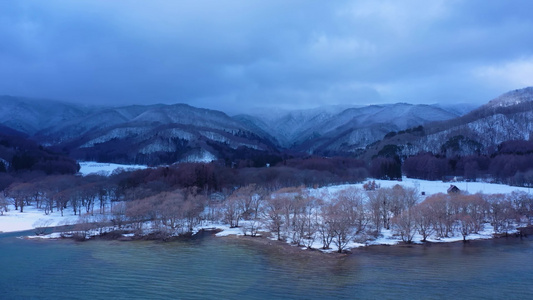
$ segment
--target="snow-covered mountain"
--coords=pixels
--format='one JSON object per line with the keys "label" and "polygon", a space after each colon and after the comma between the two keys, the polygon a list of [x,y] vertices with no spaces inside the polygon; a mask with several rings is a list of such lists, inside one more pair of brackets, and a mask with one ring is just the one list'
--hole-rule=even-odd
{"label": "snow-covered mountain", "polygon": [[53,127],[64,122],[78,119],[92,112],[97,107],[87,107],[79,105],[49,100],[32,99],[8,96],[0,96],[0,123],[6,126],[32,136],[44,128]]}
{"label": "snow-covered mountain", "polygon": [[[210,161],[227,156],[231,153],[243,152],[248,156],[252,152],[270,152],[276,150],[266,133],[256,134],[254,130],[228,116],[224,112],[197,108],[185,104],[165,105],[139,105],[119,107],[86,107],[79,105],[46,100],[39,100],[2,96],[0,100],[0,125],[16,130],[26,134],[32,139],[45,146],[53,146],[60,151],[69,152],[74,158],[127,163],[137,162],[146,164],[169,163],[180,161]],[[249,149],[245,151],[240,148]]]}
{"label": "snow-covered mountain", "polygon": [[40,131],[36,138],[45,141],[53,141],[71,152],[74,157],[81,159],[120,162],[132,162],[146,164],[153,164],[170,163],[180,161],[210,161],[225,157],[231,152],[235,152],[242,147],[254,151],[270,152],[275,150],[268,140],[256,134],[244,125],[234,120],[222,112],[197,108],[183,104],[171,105],[132,106],[116,108],[110,108],[88,115],[81,120],[73,120],[67,123]]}
{"label": "snow-covered mountain", "polygon": [[460,113],[453,109],[431,105],[415,105],[403,103],[386,105],[375,105],[349,108],[329,107],[307,110],[292,111],[272,114],[266,113],[251,115],[241,115],[234,117],[239,121],[251,124],[264,132],[272,133],[278,144],[286,148],[291,148],[310,153],[322,154],[327,153],[349,153],[383,138],[386,133],[405,129],[425,124],[429,122],[446,120],[458,117]]}
{"label": "snow-covered mountain", "polygon": [[519,89],[508,92],[492,100],[487,104],[486,103],[485,108],[489,108],[506,107],[517,105],[519,104],[533,101],[533,87],[526,87],[528,88]]}
{"label": "snow-covered mountain", "polygon": [[252,114],[235,116],[234,119],[251,127],[260,132],[266,132],[270,133],[281,147],[289,148],[297,144],[299,140],[303,140],[308,139],[309,135],[301,136],[306,132],[312,131],[321,125],[333,119],[347,108],[343,106],[326,106],[317,108],[302,110],[291,110],[269,109],[259,110]]}
{"label": "snow-covered mountain", "polygon": [[413,155],[419,152],[424,151],[435,153],[440,153],[445,150],[443,146],[449,141],[455,141],[465,145],[459,147],[452,155],[470,155],[480,153],[491,153],[500,143],[511,140],[531,140],[533,136],[533,87],[507,92],[484,105],[463,116],[445,121],[429,123],[424,128],[424,134],[417,136],[407,133],[392,136],[384,139],[369,149],[368,156],[372,155],[387,145],[391,144],[398,145],[402,150],[402,154],[406,156]]}
{"label": "snow-covered mountain", "polygon": [[[437,152],[446,141],[458,135],[462,135],[486,148],[510,139],[529,139],[533,134],[533,87],[507,93],[461,117],[469,106],[417,105],[403,103],[354,107],[332,106],[303,110],[286,111],[280,110],[263,110],[250,114],[231,117],[220,111],[198,108],[183,104],[167,105],[162,104],[115,107],[85,106],[54,101],[28,99],[5,96],[0,97],[0,125],[22,132],[39,143],[66,152],[78,159],[125,163],[157,164],[184,161],[209,161],[222,158],[228,161],[273,155],[281,156],[280,151],[287,149],[294,153],[309,153],[321,155],[354,155],[370,149],[377,151],[387,144],[401,145],[405,155],[420,151],[430,151]],[[425,126],[415,134],[407,129]]]}

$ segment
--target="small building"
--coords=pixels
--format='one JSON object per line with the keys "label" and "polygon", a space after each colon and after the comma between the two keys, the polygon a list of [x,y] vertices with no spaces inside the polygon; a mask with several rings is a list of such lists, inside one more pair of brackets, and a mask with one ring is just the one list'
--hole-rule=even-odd
{"label": "small building", "polygon": [[461,191],[458,187],[454,185],[449,185],[451,186],[447,189],[447,193],[450,194],[456,194],[461,192]]}

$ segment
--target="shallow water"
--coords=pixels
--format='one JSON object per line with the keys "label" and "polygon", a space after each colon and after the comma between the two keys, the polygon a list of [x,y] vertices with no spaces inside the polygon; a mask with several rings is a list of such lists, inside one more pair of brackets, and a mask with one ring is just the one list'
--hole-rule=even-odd
{"label": "shallow water", "polygon": [[147,242],[93,241],[81,243],[70,241],[35,241],[19,239],[17,234],[0,234],[0,299],[399,299],[463,299],[467,298],[500,299],[533,299],[533,289],[529,281],[533,278],[533,240],[507,239],[440,245],[405,247],[374,247],[357,250],[350,256],[296,256],[254,245],[240,243],[235,240],[208,236],[190,241],[181,241],[165,243]]}

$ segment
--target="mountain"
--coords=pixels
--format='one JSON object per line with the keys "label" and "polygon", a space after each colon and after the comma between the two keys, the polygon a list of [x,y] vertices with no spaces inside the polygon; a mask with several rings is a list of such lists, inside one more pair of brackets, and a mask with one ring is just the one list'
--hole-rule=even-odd
{"label": "mountain", "polygon": [[247,148],[251,152],[273,152],[276,148],[268,140],[256,134],[250,129],[221,112],[212,110],[196,108],[185,104],[170,105],[131,106],[115,108],[110,108],[90,114],[79,120],[72,120],[58,126],[39,131],[35,138],[42,141],[52,141],[76,158],[86,160],[110,161],[122,163],[134,162],[144,164],[165,164],[181,161],[210,161],[229,156],[240,148]]}
{"label": "mountain", "polygon": [[529,102],[533,101],[533,87],[526,87],[528,88],[519,89],[508,92],[490,101],[483,108],[490,108],[507,107]]}
{"label": "mountain", "polygon": [[277,144],[284,148],[290,148],[297,144],[299,140],[308,138],[310,135],[302,136],[305,132],[317,127],[324,123],[333,119],[347,107],[340,106],[325,106],[317,108],[302,110],[293,110],[265,109],[249,115],[244,114],[233,117],[238,121],[245,124],[253,128],[258,132],[267,132],[271,134]]}
{"label": "mountain", "polygon": [[429,152],[451,156],[455,155],[490,154],[503,142],[514,140],[530,140],[533,136],[533,87],[507,92],[484,105],[463,116],[445,121],[435,122],[424,125],[424,133],[414,135],[411,131],[396,135],[392,135],[378,142],[367,149],[366,157],[368,158],[376,154],[387,145],[397,145],[401,150],[401,154],[406,157],[421,152]]}
{"label": "mountain", "polygon": [[462,115],[454,109],[450,109],[433,105],[415,105],[403,103],[387,105],[374,105],[348,108],[334,107],[328,107],[315,109],[273,113],[265,113],[253,115],[240,115],[235,117],[236,120],[250,124],[264,132],[271,133],[279,145],[285,148],[291,148],[303,152],[328,155],[345,153],[354,153],[359,149],[363,148],[370,144],[383,138],[388,132],[402,130],[431,122],[451,119]]}
{"label": "mountain", "polygon": [[95,160],[124,163],[163,164],[181,161],[209,161],[221,158],[246,156],[251,157],[276,152],[276,146],[269,140],[270,136],[264,132],[256,134],[254,130],[219,111],[196,108],[185,104],[165,105],[161,104],[144,106],[138,105],[119,107],[90,107],[48,100],[41,100],[2,96],[0,100],[0,124],[8,128],[21,132],[41,145],[54,147],[57,151],[69,153],[74,158],[84,160]]}
{"label": "mountain", "polygon": [[312,154],[327,156],[342,155],[346,156],[375,155],[386,143],[399,145],[405,155],[419,151],[440,151],[442,145],[452,138],[461,134],[470,140],[488,147],[509,138],[529,138],[531,116],[525,112],[531,103],[532,88],[528,88],[504,94],[484,106],[463,115],[470,107],[466,105],[417,105],[402,103],[353,107],[341,106],[330,106],[304,110],[261,110],[250,114],[231,117],[220,111],[198,108],[183,104],[166,105],[162,104],[113,107],[84,106],[48,100],[38,100],[5,96],[0,97],[0,124],[24,134],[39,144],[70,155],[78,160],[92,160],[123,163],[164,164],[187,161],[209,161],[221,159],[230,164],[240,161],[247,161],[246,165],[260,166],[280,160],[287,155]]}
{"label": "mountain", "polygon": [[[0,125],[0,174],[5,173],[22,173],[30,171],[35,171],[47,174],[74,174],[79,170],[79,166],[76,161],[62,154],[38,145],[35,141],[28,139],[26,134],[16,131],[8,127]],[[4,187],[5,180],[0,185]]]}
{"label": "mountain", "polygon": [[79,118],[86,115],[95,109],[95,107],[89,107],[56,101],[24,98],[8,96],[0,96],[0,123],[8,127],[32,136],[41,129],[50,127]]}

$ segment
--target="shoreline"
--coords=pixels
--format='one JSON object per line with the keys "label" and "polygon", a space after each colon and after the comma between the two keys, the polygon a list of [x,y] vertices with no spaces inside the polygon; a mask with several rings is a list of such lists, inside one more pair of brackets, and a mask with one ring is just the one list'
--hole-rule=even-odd
{"label": "shoreline", "polygon": [[475,239],[463,241],[462,240],[441,242],[428,241],[419,243],[408,243],[402,242],[394,244],[371,244],[359,247],[348,249],[340,253],[333,249],[329,249],[325,251],[321,249],[311,248],[307,248],[304,246],[293,245],[283,241],[272,240],[265,236],[254,237],[250,236],[228,235],[219,237],[215,236],[215,237],[245,243],[249,245],[251,244],[255,246],[265,246],[271,250],[275,250],[279,252],[283,251],[284,254],[294,254],[304,256],[336,257],[336,258],[354,255],[362,251],[372,251],[372,249],[387,248],[402,248],[425,247],[446,247],[452,245],[464,244],[465,245],[480,243],[505,239],[505,240],[512,239],[514,240],[523,239],[529,240],[528,236],[521,236],[517,234],[509,234],[507,235],[495,236],[491,238]]}
{"label": "shoreline", "polygon": [[[157,233],[153,233],[142,235],[136,235],[128,230],[117,230],[105,233],[101,235],[93,235],[88,238],[80,239],[74,234],[69,234],[69,231],[55,232],[42,235],[20,236],[18,237],[28,240],[68,240],[76,242],[107,241],[132,242],[139,241],[151,241],[165,243],[169,243],[179,241],[189,241],[206,237],[213,238],[219,238],[224,241],[232,243],[238,243],[275,255],[292,256],[296,259],[310,260],[320,258],[328,258],[325,260],[346,258],[361,252],[371,251],[375,249],[409,248],[430,247],[444,247],[455,246],[459,244],[468,245],[474,245],[488,241],[492,241],[514,239],[512,240],[524,239],[529,240],[527,235],[522,236],[516,233],[494,235],[489,238],[477,238],[464,241],[462,240],[440,241],[440,242],[431,241],[411,243],[400,242],[392,244],[368,244],[361,246],[347,249],[340,253],[333,248],[327,249],[308,248],[304,246],[298,246],[290,243],[269,238],[271,232],[260,232],[260,235],[256,236],[237,234],[232,234],[216,235],[225,230],[220,228],[211,227],[209,228],[201,228],[197,232],[176,236],[168,236],[163,238]],[[16,234],[16,232],[10,232],[10,234]],[[19,231],[24,232],[29,230]]]}

